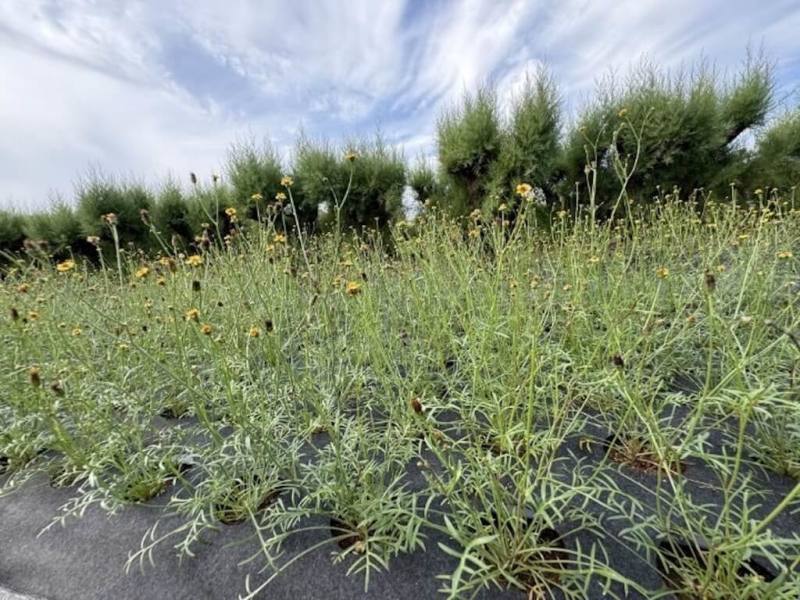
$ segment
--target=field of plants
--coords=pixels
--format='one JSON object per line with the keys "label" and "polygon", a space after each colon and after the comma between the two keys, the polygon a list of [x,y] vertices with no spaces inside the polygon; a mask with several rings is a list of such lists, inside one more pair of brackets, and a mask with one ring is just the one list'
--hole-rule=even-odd
{"label": "field of plants", "polygon": [[[162,544],[189,558],[211,531],[245,521],[240,534],[258,541],[242,596],[256,597],[307,551],[283,552],[292,536],[311,529],[344,569],[367,585],[401,554],[442,551],[456,562],[429,585],[452,598],[468,597],[488,587],[519,589],[533,597],[586,597],[590,588],[621,597],[796,598],[800,579],[800,406],[798,395],[800,214],[776,196],[758,206],[698,205],[674,198],[629,213],[629,224],[611,226],[539,207],[530,199],[511,224],[502,213],[473,215],[466,226],[432,212],[380,235],[338,240],[332,233],[292,244],[272,225],[200,254],[152,259],[121,253],[119,266],[94,271],[73,261],[21,263],[5,275],[0,293],[7,315],[0,326],[2,389],[0,443],[6,495],[31,479],[69,488],[71,498],[56,517],[66,522],[95,504],[111,512],[158,499],[169,528],[155,524],[131,553],[129,566],[146,568],[151,551]],[[630,573],[632,563],[651,572],[652,588]]]}
{"label": "field of plants", "polygon": [[[800,111],[775,115],[769,64],[753,59],[728,83],[701,66],[684,78],[644,68],[622,86],[611,86],[565,129],[554,81],[544,72],[531,79],[507,111],[486,87],[442,115],[437,128],[438,172],[423,162],[408,170],[402,156],[379,138],[336,146],[301,138],[289,170],[270,147],[234,145],[224,176],[190,177],[188,190],[173,181],[157,190],[96,175],[79,184],[75,200],[39,214],[0,213],[0,540],[0,583],[33,586],[25,591],[61,598],[145,597],[108,587],[88,595],[72,580],[109,569],[187,586],[170,597],[449,598],[644,598],[797,600],[800,587],[800,262]],[[416,218],[403,217],[404,188],[418,201]],[[123,542],[127,560],[100,562]],[[212,587],[189,593],[194,578]],[[25,575],[36,556],[38,581]]]}

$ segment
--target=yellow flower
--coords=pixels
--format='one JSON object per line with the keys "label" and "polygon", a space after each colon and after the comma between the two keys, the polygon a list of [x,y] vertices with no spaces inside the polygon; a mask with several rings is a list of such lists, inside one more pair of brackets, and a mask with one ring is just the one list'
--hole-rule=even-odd
{"label": "yellow flower", "polygon": [[287,175],[282,177],[281,181],[281,185],[284,187],[288,188],[292,186],[294,182],[293,178]]}
{"label": "yellow flower", "polygon": [[209,335],[213,332],[213,328],[210,324],[206,323],[204,323],[201,327],[201,332],[205,335]]}
{"label": "yellow flower", "polygon": [[719,264],[717,267],[717,271],[721,273],[726,271],[727,269],[727,267],[723,264]]}
{"label": "yellow flower", "polygon": [[71,259],[68,259],[58,263],[56,266],[57,271],[61,273],[65,273],[70,271],[74,269],[76,265],[75,261]]}
{"label": "yellow flower", "polygon": [[504,212],[508,210],[508,207],[506,203],[501,203],[498,207],[497,211],[498,210],[500,212]]}
{"label": "yellow flower", "polygon": [[80,336],[82,333],[82,331],[80,327],[76,327],[72,329],[72,335],[76,337]]}
{"label": "yellow flower", "polygon": [[100,239],[98,236],[90,235],[91,236],[87,236],[86,241],[90,244],[97,246],[100,244]]}
{"label": "yellow flower", "polygon": [[757,188],[755,191],[755,194],[760,196],[763,195],[763,190],[761,188]]}
{"label": "yellow flower", "polygon": [[628,111],[627,108],[622,108],[618,113],[618,117],[620,118],[624,118],[626,115]]}
{"label": "yellow flower", "polygon": [[358,295],[361,291],[361,284],[355,281],[349,281],[346,286],[346,294],[353,296]]}
{"label": "yellow flower", "polygon": [[532,188],[530,184],[526,183],[521,183],[516,186],[516,194],[520,196],[527,196],[532,192]]}
{"label": "yellow flower", "polygon": [[163,277],[159,277],[156,281],[156,283],[160,286],[165,286],[166,284],[166,279]]}
{"label": "yellow flower", "polygon": [[268,244],[266,247],[266,251],[269,253],[273,252],[275,249],[275,245],[273,244]]}
{"label": "yellow flower", "polygon": [[185,314],[185,316],[186,320],[195,321],[197,321],[199,317],[200,313],[200,311],[196,308],[192,308],[188,310],[187,310]]}
{"label": "yellow flower", "polygon": [[557,212],[557,216],[561,219],[564,219],[567,215],[567,211],[565,210],[560,210]]}
{"label": "yellow flower", "polygon": [[777,258],[782,259],[788,259],[793,257],[793,253],[791,251],[785,250],[784,251],[780,251],[776,253]]}
{"label": "yellow flower", "polygon": [[357,158],[358,156],[356,152],[352,151],[346,153],[344,158],[349,162],[354,162]]}
{"label": "yellow flower", "polygon": [[17,288],[17,292],[23,294],[28,292],[29,291],[29,287],[27,283],[21,283]]}
{"label": "yellow flower", "polygon": [[34,321],[38,320],[40,315],[37,311],[29,311],[28,316],[29,320]]}
{"label": "yellow flower", "polygon": [[276,244],[281,244],[286,242],[287,238],[285,234],[276,233],[273,238],[273,242]]}
{"label": "yellow flower", "polygon": [[263,195],[260,193],[255,193],[251,195],[251,200],[252,200],[256,202],[263,200]]}
{"label": "yellow flower", "polygon": [[193,255],[188,257],[185,261],[187,265],[194,267],[199,266],[203,264],[203,257],[199,255]]}
{"label": "yellow flower", "polygon": [[600,262],[600,258],[598,256],[594,256],[594,255],[590,257],[589,256],[588,262],[591,264],[596,264]]}
{"label": "yellow flower", "polygon": [[665,279],[669,276],[670,272],[668,268],[663,266],[656,269],[656,274],[658,278]]}
{"label": "yellow flower", "polygon": [[479,220],[481,217],[481,213],[480,209],[474,209],[470,214],[470,218],[475,221]]}
{"label": "yellow flower", "polygon": [[135,272],[135,277],[140,279],[144,278],[148,276],[150,272],[150,271],[149,267],[144,266],[140,268]]}
{"label": "yellow flower", "polygon": [[477,238],[480,237],[480,229],[478,228],[471,228],[468,233],[469,237],[473,238]]}
{"label": "yellow flower", "polygon": [[237,212],[236,208],[232,207],[227,207],[224,212],[227,216],[232,218],[236,217],[237,213]]}
{"label": "yellow flower", "polygon": [[278,192],[277,194],[276,192],[275,199],[279,202],[284,202],[287,198],[286,194],[282,192]]}
{"label": "yellow flower", "polygon": [[740,234],[738,237],[739,240],[744,241],[748,239],[749,239],[750,235],[748,234]]}
{"label": "yellow flower", "polygon": [[257,326],[252,326],[249,331],[249,337],[256,338],[260,336],[260,330]]}

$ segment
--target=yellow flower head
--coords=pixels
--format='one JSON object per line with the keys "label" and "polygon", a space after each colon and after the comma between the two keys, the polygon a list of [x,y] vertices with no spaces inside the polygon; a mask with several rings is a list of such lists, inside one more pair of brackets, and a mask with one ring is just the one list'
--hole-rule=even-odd
{"label": "yellow flower head", "polygon": [[292,186],[294,182],[293,178],[287,175],[282,177],[281,181],[281,185],[284,187],[288,188]]}
{"label": "yellow flower head", "polygon": [[358,295],[361,291],[361,284],[355,281],[349,281],[346,286],[346,294],[353,296]]}
{"label": "yellow flower head", "polygon": [[657,277],[661,279],[665,279],[669,276],[670,272],[668,268],[663,266],[656,269],[656,273]]}
{"label": "yellow flower head", "polygon": [[100,239],[98,236],[90,235],[91,236],[87,236],[86,241],[90,244],[96,246],[100,245]]}
{"label": "yellow flower head", "polygon": [[192,255],[185,260],[186,264],[193,267],[197,267],[203,264],[203,257],[199,255]]}
{"label": "yellow flower head", "polygon": [[260,336],[260,330],[257,326],[252,326],[249,331],[249,337],[256,338]]}
{"label": "yellow flower head", "polygon": [[142,266],[142,267],[135,271],[135,277],[140,279],[144,278],[148,276],[150,272],[150,269],[146,266]]}
{"label": "yellow flower head", "polygon": [[213,328],[210,324],[206,323],[204,323],[201,327],[201,332],[205,335],[209,335],[213,332]]}
{"label": "yellow flower head", "polygon": [[33,311],[29,311],[28,316],[29,320],[34,321],[38,320],[40,316],[38,312],[31,310]]}
{"label": "yellow flower head", "polygon": [[255,193],[251,195],[251,200],[252,200],[256,202],[263,200],[263,195],[260,193]]}
{"label": "yellow flower head", "polygon": [[598,256],[592,255],[594,256],[589,257],[588,262],[591,264],[596,264],[600,262],[600,258]]}
{"label": "yellow flower head", "polygon": [[237,216],[237,212],[236,208],[232,207],[227,207],[224,212],[227,216],[232,218]]}
{"label": "yellow flower head", "polygon": [[156,281],[157,285],[161,286],[165,286],[166,284],[166,279],[163,277],[159,277]]}
{"label": "yellow flower head", "polygon": [[192,321],[196,321],[199,319],[200,311],[196,308],[192,308],[188,310],[187,310],[185,314],[186,321],[187,320]]}
{"label": "yellow flower head", "polygon": [[273,238],[273,242],[276,244],[281,244],[286,243],[287,239],[286,234],[276,233]]}
{"label": "yellow flower head", "polygon": [[74,327],[72,331],[72,335],[76,337],[80,336],[82,333],[82,331],[80,327]]}
{"label": "yellow flower head", "polygon": [[17,288],[17,292],[23,294],[27,293],[29,291],[29,287],[27,283],[21,283]]}
{"label": "yellow flower head", "polygon": [[788,259],[793,257],[793,253],[792,252],[787,250],[783,250],[776,253],[777,258],[782,259]]}
{"label": "yellow flower head", "polygon": [[497,211],[498,210],[500,212],[506,212],[508,209],[508,207],[506,203],[501,203],[498,207]]}
{"label": "yellow flower head", "polygon": [[278,202],[284,202],[287,198],[286,194],[283,192],[280,192],[276,193],[275,198]]}
{"label": "yellow flower head", "polygon": [[61,273],[65,273],[70,271],[74,269],[76,265],[75,261],[71,259],[68,259],[58,263],[56,266],[57,271]]}
{"label": "yellow flower head", "polygon": [[476,227],[475,228],[471,228],[468,232],[469,237],[474,239],[480,237],[480,229]]}
{"label": "yellow flower head", "polygon": [[345,160],[349,162],[354,162],[358,157],[357,153],[353,151],[350,151],[345,154]]}
{"label": "yellow flower head", "polygon": [[627,114],[628,113],[628,109],[626,108],[622,108],[618,113],[618,117],[620,118],[624,118]]}
{"label": "yellow flower head", "polygon": [[521,183],[516,186],[516,194],[520,196],[527,196],[531,194],[532,188],[530,184],[526,183]]}

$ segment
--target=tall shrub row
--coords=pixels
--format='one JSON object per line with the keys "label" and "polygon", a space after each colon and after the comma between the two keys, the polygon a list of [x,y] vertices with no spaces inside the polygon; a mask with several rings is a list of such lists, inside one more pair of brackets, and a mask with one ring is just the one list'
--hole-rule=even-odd
{"label": "tall shrub row", "polygon": [[[435,206],[455,216],[508,204],[510,211],[519,200],[514,191],[521,182],[533,186],[539,200],[563,207],[589,201],[591,186],[600,216],[618,197],[624,183],[628,197],[645,202],[675,187],[688,194],[695,190],[725,198],[734,187],[742,197],[775,189],[794,195],[800,180],[800,106],[768,121],[774,104],[774,86],[771,65],[760,56],[752,56],[734,78],[725,78],[703,62],[688,71],[666,72],[650,64],[643,64],[623,81],[611,77],[600,82],[596,93],[569,126],[565,126],[558,88],[552,76],[543,70],[528,77],[505,105],[491,86],[483,86],[443,112],[437,123],[438,167],[422,159],[408,169],[403,156],[379,137],[338,145],[299,137],[290,170],[272,146],[248,141],[232,145],[223,176],[199,181],[193,173],[187,186],[170,179],[158,189],[93,173],[78,184],[74,206],[61,201],[42,213],[28,215],[0,210],[0,259],[26,249],[40,251],[56,257],[78,254],[96,257],[96,246],[115,243],[103,215],[116,214],[118,243],[151,252],[165,247],[186,248],[200,239],[227,235],[236,221],[239,227],[272,217],[276,226],[291,229],[298,223],[308,232],[321,231],[338,223],[342,228],[383,227],[403,214],[403,189],[410,188],[422,206]],[[290,215],[281,180],[288,170],[294,177],[293,196],[297,219]]]}

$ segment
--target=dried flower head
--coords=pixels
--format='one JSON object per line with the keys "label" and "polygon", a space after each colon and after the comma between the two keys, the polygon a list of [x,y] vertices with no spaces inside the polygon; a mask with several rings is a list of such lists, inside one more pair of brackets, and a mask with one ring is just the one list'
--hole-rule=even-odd
{"label": "dried flower head", "polygon": [[30,382],[32,386],[37,388],[41,386],[41,375],[40,370],[37,366],[32,366],[28,371],[28,377]]}

